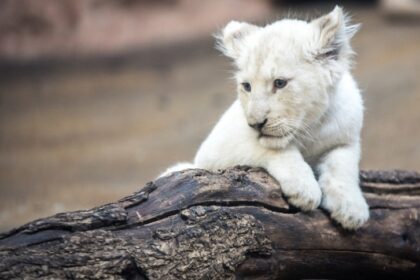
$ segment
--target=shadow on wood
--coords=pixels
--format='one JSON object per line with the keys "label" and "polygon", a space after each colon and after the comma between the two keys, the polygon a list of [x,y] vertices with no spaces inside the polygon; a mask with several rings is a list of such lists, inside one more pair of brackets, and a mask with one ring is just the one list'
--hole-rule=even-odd
{"label": "shadow on wood", "polygon": [[361,172],[361,185],[369,204],[371,217],[368,223],[356,232],[346,231],[332,221],[326,212],[319,210],[304,213],[288,205],[274,179],[261,169],[238,167],[215,173],[203,170],[189,170],[178,172],[150,183],[137,192],[116,202],[89,210],[64,213],[31,222],[21,227],[0,235],[0,279],[27,278],[72,278],[157,279],[219,279],[234,278],[270,279],[327,278],[344,279],[390,278],[420,279],[420,174],[401,171],[385,172]]}

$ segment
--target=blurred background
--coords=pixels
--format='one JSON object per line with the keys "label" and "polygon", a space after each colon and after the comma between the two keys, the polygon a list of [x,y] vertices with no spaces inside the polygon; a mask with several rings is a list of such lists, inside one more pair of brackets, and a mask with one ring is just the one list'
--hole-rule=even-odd
{"label": "blurred background", "polygon": [[362,169],[399,169],[420,170],[420,18],[419,0],[359,1],[172,0],[0,0],[0,232],[37,218],[64,211],[89,208],[118,199],[135,191],[175,162],[191,160],[199,146],[219,117],[235,98],[234,82],[230,79],[232,69],[229,60],[215,51],[212,34],[233,19],[265,24],[287,14],[303,18],[319,16],[339,3],[353,16],[353,20],[363,24],[352,45],[358,54],[354,74],[363,92],[366,108],[365,126],[363,133],[363,150]]}

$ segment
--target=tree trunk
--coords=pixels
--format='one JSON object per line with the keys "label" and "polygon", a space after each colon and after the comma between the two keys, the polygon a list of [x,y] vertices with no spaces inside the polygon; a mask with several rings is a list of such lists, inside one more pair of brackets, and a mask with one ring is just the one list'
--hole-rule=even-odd
{"label": "tree trunk", "polygon": [[241,279],[245,278],[256,279],[336,278],[340,279],[389,278],[420,279],[420,174],[399,171],[389,172],[361,172],[361,185],[370,206],[371,217],[367,224],[355,232],[345,230],[331,220],[326,212],[319,210],[304,213],[288,205],[274,179],[261,169],[238,167],[215,173],[203,170],[187,170],[149,183],[139,191],[116,202],[89,210],[64,213],[31,222],[21,227],[0,235],[0,279],[27,278],[50,278],[163,279]]}

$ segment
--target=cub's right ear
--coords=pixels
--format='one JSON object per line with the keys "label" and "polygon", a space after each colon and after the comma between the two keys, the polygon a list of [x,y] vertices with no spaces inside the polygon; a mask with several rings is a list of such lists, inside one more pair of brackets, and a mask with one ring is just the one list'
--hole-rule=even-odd
{"label": "cub's right ear", "polygon": [[220,50],[223,54],[235,60],[238,58],[241,51],[244,46],[245,42],[244,42],[246,37],[253,32],[259,29],[260,27],[250,24],[243,22],[231,21],[224,27],[222,31],[215,35],[216,41],[216,48]]}

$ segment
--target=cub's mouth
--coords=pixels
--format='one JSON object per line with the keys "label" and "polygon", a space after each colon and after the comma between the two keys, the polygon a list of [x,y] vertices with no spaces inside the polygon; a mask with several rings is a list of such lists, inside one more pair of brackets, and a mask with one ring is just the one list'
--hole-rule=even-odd
{"label": "cub's mouth", "polygon": [[279,139],[287,137],[293,134],[294,132],[293,130],[289,130],[289,131],[282,132],[282,133],[277,135],[267,134],[263,133],[265,132],[260,132],[258,138],[264,138]]}

